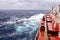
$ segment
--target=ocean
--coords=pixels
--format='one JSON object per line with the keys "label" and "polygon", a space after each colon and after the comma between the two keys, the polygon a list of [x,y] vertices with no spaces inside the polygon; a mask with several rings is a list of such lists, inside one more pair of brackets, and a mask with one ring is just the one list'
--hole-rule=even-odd
{"label": "ocean", "polygon": [[38,28],[40,24],[41,18],[42,20],[43,15],[49,12],[48,10],[0,10],[0,40],[34,40],[37,32],[38,30]]}

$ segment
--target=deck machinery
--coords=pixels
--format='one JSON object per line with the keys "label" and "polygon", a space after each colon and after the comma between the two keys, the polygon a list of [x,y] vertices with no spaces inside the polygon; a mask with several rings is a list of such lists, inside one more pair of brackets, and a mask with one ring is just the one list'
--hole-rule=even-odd
{"label": "deck machinery", "polygon": [[55,9],[56,12],[54,12],[53,6],[52,8],[49,13],[50,14],[47,14],[43,16],[41,21],[40,24],[38,31],[36,35],[36,36],[35,40],[60,40],[60,6],[59,4],[57,12]]}

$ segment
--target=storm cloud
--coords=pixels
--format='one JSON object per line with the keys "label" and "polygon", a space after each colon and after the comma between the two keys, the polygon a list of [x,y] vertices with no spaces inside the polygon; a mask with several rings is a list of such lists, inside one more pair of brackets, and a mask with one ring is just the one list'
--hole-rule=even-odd
{"label": "storm cloud", "polygon": [[5,10],[3,9],[9,10],[13,9],[14,11],[14,9],[19,10],[45,10],[50,9],[51,6],[55,6],[59,4],[60,0],[0,0],[0,10]]}

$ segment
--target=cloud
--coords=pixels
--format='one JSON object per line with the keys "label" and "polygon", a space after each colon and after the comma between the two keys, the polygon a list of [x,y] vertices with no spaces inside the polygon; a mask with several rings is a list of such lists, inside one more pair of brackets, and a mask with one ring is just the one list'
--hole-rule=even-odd
{"label": "cloud", "polygon": [[52,6],[56,4],[56,5],[59,4],[60,0],[0,0],[0,9],[11,9],[24,10],[29,10],[27,9],[34,10],[39,10],[44,9],[48,9]]}

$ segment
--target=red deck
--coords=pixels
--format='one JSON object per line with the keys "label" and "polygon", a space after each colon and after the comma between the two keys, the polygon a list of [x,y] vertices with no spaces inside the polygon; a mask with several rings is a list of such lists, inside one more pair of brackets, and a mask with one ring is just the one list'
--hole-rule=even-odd
{"label": "red deck", "polygon": [[[57,36],[56,35],[49,35],[47,37],[45,36],[44,31],[39,31],[36,38],[36,40],[46,40],[47,38],[48,37],[49,40],[60,40],[60,38]],[[49,36],[49,37],[48,37]]]}
{"label": "red deck", "polygon": [[[49,36],[50,40],[60,40],[60,38],[57,37],[59,36],[50,36],[50,38]],[[40,33],[37,39],[38,40],[45,40],[45,37],[42,35]]]}
{"label": "red deck", "polygon": [[[57,23],[55,22],[54,18],[52,18],[50,15],[45,15],[45,17],[43,16],[42,20],[41,20],[41,24],[40,24],[41,25],[38,31],[38,34],[37,34],[36,40],[46,40],[47,38],[48,40],[60,40],[60,38],[58,37],[58,33],[60,30],[59,30],[59,25],[60,25],[60,23]],[[46,26],[45,26],[45,21],[46,21],[47,24],[46,24]],[[46,20],[45,20],[45,17],[46,17]],[[47,30],[45,28],[47,28]],[[46,36],[46,34],[48,35]],[[46,33],[47,32],[47,33]],[[45,33],[46,33],[46,34]]]}

